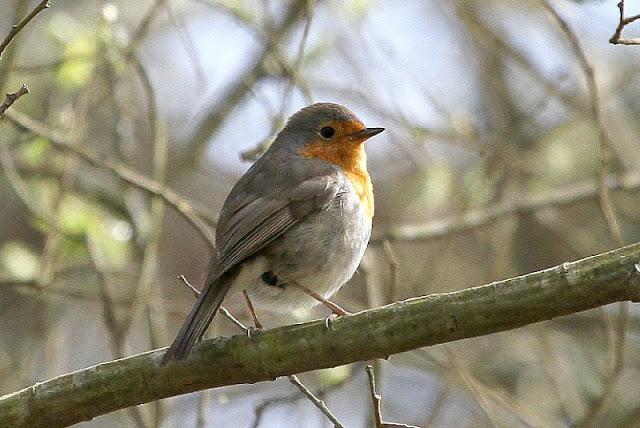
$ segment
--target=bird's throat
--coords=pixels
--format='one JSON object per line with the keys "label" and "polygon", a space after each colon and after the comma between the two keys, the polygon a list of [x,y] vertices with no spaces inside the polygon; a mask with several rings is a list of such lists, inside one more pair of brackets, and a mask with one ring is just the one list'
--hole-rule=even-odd
{"label": "bird's throat", "polygon": [[372,218],[374,214],[374,200],[372,183],[367,168],[367,159],[363,144],[353,142],[338,144],[328,144],[321,142],[309,144],[298,152],[301,156],[309,158],[317,158],[334,164],[340,167],[351,183],[359,197],[362,206],[369,218]]}

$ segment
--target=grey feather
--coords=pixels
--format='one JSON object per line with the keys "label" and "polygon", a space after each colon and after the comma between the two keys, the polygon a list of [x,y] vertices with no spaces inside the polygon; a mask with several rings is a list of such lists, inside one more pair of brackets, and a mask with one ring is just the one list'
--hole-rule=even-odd
{"label": "grey feather", "polygon": [[205,287],[174,341],[163,358],[163,365],[172,360],[179,360],[185,358],[197,341],[201,338],[219,309],[231,283],[228,279],[233,276],[233,269],[243,261],[255,254],[309,214],[315,211],[324,209],[337,196],[342,184],[340,175],[333,174],[313,177],[306,180],[287,194],[285,192],[264,197],[256,195],[252,202],[248,196],[242,200],[237,211],[225,217],[223,222],[217,226],[222,229],[220,247],[211,268]]}

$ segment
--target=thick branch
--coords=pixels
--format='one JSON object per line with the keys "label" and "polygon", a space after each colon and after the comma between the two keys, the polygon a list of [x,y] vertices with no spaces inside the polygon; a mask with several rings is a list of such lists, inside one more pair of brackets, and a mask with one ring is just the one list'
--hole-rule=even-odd
{"label": "thick branch", "polygon": [[287,326],[248,336],[222,337],[206,341],[196,348],[188,360],[163,367],[159,364],[164,351],[157,350],[105,363],[46,381],[0,398],[0,421],[9,426],[49,427],[70,425],[119,409],[163,398],[214,387],[271,380],[280,376],[378,358],[426,346],[507,330],[620,301],[640,301],[640,243],[538,272],[461,291],[415,298],[340,318],[332,322],[328,331],[324,321]]}

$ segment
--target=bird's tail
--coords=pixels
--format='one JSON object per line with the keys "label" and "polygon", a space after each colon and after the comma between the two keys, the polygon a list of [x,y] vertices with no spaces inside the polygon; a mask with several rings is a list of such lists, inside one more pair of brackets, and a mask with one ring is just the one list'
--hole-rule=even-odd
{"label": "bird's tail", "polygon": [[225,280],[223,275],[223,277],[208,285],[202,292],[182,326],[177,336],[165,354],[161,364],[164,365],[171,361],[184,359],[190,352],[195,344],[203,335],[217,313],[228,290],[232,281]]}

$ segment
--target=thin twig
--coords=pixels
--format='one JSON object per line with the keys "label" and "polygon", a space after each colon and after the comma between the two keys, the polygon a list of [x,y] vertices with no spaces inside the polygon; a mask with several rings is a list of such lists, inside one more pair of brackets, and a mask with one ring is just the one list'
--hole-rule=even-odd
{"label": "thin twig", "polygon": [[221,313],[230,321],[239,328],[245,331],[249,330],[250,329],[246,326],[234,316],[225,308],[224,307],[220,307],[220,313]]}
{"label": "thin twig", "polygon": [[272,52],[293,28],[306,4],[306,0],[294,0],[284,14],[284,17],[281,22],[266,39],[264,45],[249,68],[236,79],[222,95],[221,99],[217,99],[203,119],[196,125],[194,133],[185,150],[183,158],[177,162],[181,172],[199,160],[214,135],[230,114],[242,101],[256,83],[270,73],[265,64],[272,56]]}
{"label": "thin twig", "polygon": [[0,106],[0,119],[3,118],[6,111],[16,100],[25,95],[29,93],[29,89],[26,84],[22,84],[22,86],[15,92],[11,93],[7,93],[4,102]]}
{"label": "thin twig", "polygon": [[182,274],[177,277],[177,278],[181,280],[193,293],[196,298],[198,298],[200,295],[201,294],[199,290],[197,289],[192,285],[190,283],[183,274]]}
{"label": "thin twig", "polygon": [[[529,274],[460,291],[416,298],[359,313],[336,320],[329,335],[323,320],[272,329],[251,337],[240,335],[204,341],[195,349],[193,357],[168,366],[159,364],[166,349],[151,351],[65,374],[0,397],[0,419],[7,425],[40,426],[55,420],[57,424],[68,426],[112,411],[158,399],[215,387],[264,381],[283,376],[383,357],[431,345],[508,330],[620,301],[640,301],[640,272],[635,266],[640,258],[640,243]],[[449,322],[453,315],[457,321],[454,330]]]}
{"label": "thin twig", "polygon": [[122,324],[118,320],[115,309],[115,304],[109,290],[107,277],[101,255],[95,240],[89,235],[86,241],[86,246],[88,250],[90,263],[97,275],[98,282],[102,304],[104,324],[111,337],[112,353],[115,358],[121,358],[125,355],[124,340],[125,338]]}
{"label": "thin twig", "polygon": [[209,403],[212,393],[211,389],[208,389],[201,392],[199,397],[197,411],[197,415],[196,419],[195,428],[205,428],[207,425],[208,403]]}
{"label": "thin twig", "polygon": [[[445,346],[444,348],[447,353],[447,360],[451,366],[451,370],[454,371],[469,391],[474,397],[494,426],[508,426],[512,425],[532,427],[543,426],[545,425],[544,421],[524,404],[519,402],[514,396],[498,387],[489,386],[479,379],[468,369],[468,365],[459,359],[458,354],[454,352],[449,348]],[[510,417],[516,419],[517,423],[512,420],[506,422],[505,417]]]}
{"label": "thin twig", "polygon": [[[145,307],[144,302],[148,300],[151,291],[153,279],[157,268],[157,259],[165,214],[165,200],[155,195],[151,200],[151,207],[150,212],[151,224],[147,231],[142,234],[146,240],[140,276],[133,303],[131,308],[127,313],[123,327],[126,334],[133,322]],[[144,68],[140,63],[136,62],[136,69],[142,81],[147,100],[147,107],[154,144],[154,149],[152,179],[156,181],[160,186],[164,186],[165,175],[167,160],[167,140],[165,127],[158,118],[154,92]]]}
{"label": "thin twig", "polygon": [[267,409],[271,406],[275,404],[287,403],[291,403],[295,402],[300,399],[300,392],[295,393],[288,396],[280,396],[273,398],[265,400],[259,405],[255,406],[254,413],[254,419],[252,424],[252,428],[259,428]]}
{"label": "thin twig", "polygon": [[32,11],[29,15],[28,15],[21,21],[17,24],[12,26],[12,28],[10,32],[0,44],[0,59],[2,58],[2,54],[7,47],[13,40],[17,35],[33,18],[43,10],[50,7],[50,0],[42,0]]}
{"label": "thin twig", "polygon": [[[12,48],[5,51],[0,62],[0,89],[4,89],[12,70],[15,61],[18,55],[20,44],[16,43]],[[29,13],[30,7],[29,1],[25,0],[21,0],[19,1],[13,1],[14,7],[12,8],[3,6],[8,2],[3,2],[2,12],[3,16],[6,16],[6,22],[14,23],[19,21]]]}
{"label": "thin twig", "polygon": [[397,423],[387,422],[383,422],[381,412],[381,396],[376,392],[375,377],[373,366],[369,365],[366,368],[366,372],[367,372],[374,414],[375,428],[419,428],[411,425]]}
{"label": "thin twig", "polygon": [[554,401],[558,403],[558,411],[567,416],[567,425],[575,426],[575,421],[581,420],[581,415],[586,414],[586,404],[582,398],[580,387],[573,382],[571,370],[572,362],[565,358],[557,343],[552,342],[552,336],[546,332],[539,331],[535,335],[538,347],[537,351],[538,355],[542,356],[541,360],[547,379],[552,386],[556,396]]}
{"label": "thin twig", "polygon": [[383,252],[387,261],[389,265],[390,274],[391,278],[391,282],[390,291],[391,289],[390,301],[394,302],[400,299],[399,295],[400,287],[398,274],[399,264],[398,260],[389,241],[385,240],[383,243]]}
{"label": "thin twig", "polygon": [[296,375],[287,376],[288,380],[300,390],[321,412],[333,423],[335,428],[344,428],[344,427],[332,412],[329,410],[324,401],[314,395],[299,379]]}
{"label": "thin twig", "polygon": [[600,96],[594,70],[587,57],[578,37],[569,26],[568,24],[546,0],[542,0],[542,4],[554,19],[567,38],[574,53],[577,58],[586,78],[589,94],[591,101],[591,113],[593,121],[598,130],[598,141],[600,149],[600,158],[601,165],[599,171],[600,198],[603,212],[616,245],[623,246],[624,242],[621,230],[616,218],[610,198],[609,190],[606,183],[611,152],[609,141],[602,118]]}
{"label": "thin twig", "polygon": [[191,64],[197,81],[202,87],[206,82],[206,78],[207,74],[202,63],[195,43],[183,16],[179,13],[174,13],[168,1],[163,1],[162,4],[172,25],[175,27],[181,40],[189,61]]}
{"label": "thin twig", "polygon": [[612,44],[636,45],[640,45],[640,38],[622,38],[622,32],[625,26],[635,21],[636,20],[640,19],[640,14],[625,18],[624,13],[624,0],[621,0],[617,5],[619,12],[619,22],[613,36],[608,40]]}
{"label": "thin twig", "polygon": [[[139,313],[144,310],[147,316],[150,338],[158,337],[165,330],[158,327],[165,324],[164,322],[160,323],[156,322],[152,312],[148,310],[148,302],[157,290],[152,286],[158,267],[158,256],[162,235],[166,204],[162,198],[156,196],[151,198],[150,214],[151,218],[151,224],[148,233],[143,234],[147,237],[138,284],[133,303],[123,326],[126,334]],[[157,117],[155,102],[155,95],[152,87],[147,80],[147,85],[143,83],[147,97],[148,107],[154,142],[153,171],[153,179],[159,183],[164,184],[167,161],[168,144],[164,125]],[[161,400],[154,402],[154,426],[160,426],[165,411],[164,407],[165,403]],[[140,65],[142,75],[148,78],[144,69]]]}
{"label": "thin twig", "polygon": [[147,35],[149,31],[152,22],[156,17],[160,11],[165,0],[155,0],[146,12],[136,28],[133,32],[128,45],[125,50],[129,52],[134,52]]}
{"label": "thin twig", "polygon": [[[328,408],[324,402],[324,401],[317,397],[301,382],[297,376],[293,375],[288,375],[288,380],[300,390],[324,415],[334,424],[335,428],[344,428],[344,427]],[[236,318],[227,310],[223,307],[221,307],[220,312],[243,331],[248,332],[249,328],[247,327]],[[180,275],[178,278],[198,297],[200,296],[200,292],[188,282],[184,275]]]}
{"label": "thin twig", "polygon": [[[607,135],[602,117],[600,96],[594,70],[587,57],[578,37],[572,30],[568,24],[546,0],[542,0],[542,4],[559,26],[569,41],[572,49],[579,62],[587,81],[591,103],[591,109],[592,119],[598,131],[600,154],[600,167],[598,172],[599,182],[599,193],[601,209],[605,217],[612,239],[617,247],[622,247],[624,243],[623,235],[619,224],[617,220],[606,181],[608,176],[611,153],[610,141]],[[624,367],[624,354],[626,339],[626,333],[628,321],[628,307],[626,303],[620,303],[615,331],[615,341],[612,345],[612,368],[605,381],[604,387],[602,392],[578,425],[590,425],[605,408],[609,401]],[[620,2],[618,6],[622,15],[624,12],[624,3]]]}
{"label": "thin twig", "polygon": [[381,397],[376,391],[374,369],[373,371],[373,366],[369,365],[366,368],[367,375],[368,377],[372,402],[374,418],[376,428],[381,428],[383,424],[382,420],[381,411]]}
{"label": "thin twig", "polygon": [[[102,302],[103,316],[103,320],[106,328],[111,338],[112,349],[112,353],[115,358],[122,358],[126,355],[125,346],[125,332],[121,323],[117,319],[114,302],[109,292],[107,278],[98,246],[94,242],[89,234],[86,243],[89,252],[90,260],[97,275]],[[143,408],[136,406],[126,408],[129,416],[139,428],[146,428],[147,426],[143,413]]]}
{"label": "thin twig", "polygon": [[14,111],[9,111],[6,116],[14,124],[35,134],[47,138],[55,147],[73,154],[79,157],[94,167],[107,170],[122,180],[152,195],[160,197],[180,214],[199,232],[211,249],[214,249],[214,242],[210,228],[203,220],[202,213],[196,212],[191,203],[169,188],[157,181],[141,175],[122,163],[109,159],[102,159],[96,154],[84,148],[76,147],[64,137],[40,123],[21,113]]}
{"label": "thin twig", "polygon": [[[490,207],[470,211],[457,215],[453,215],[419,224],[379,226],[373,233],[372,242],[381,244],[384,240],[395,241],[408,241],[437,239],[453,234],[488,225],[504,217],[552,208],[557,209],[563,206],[571,205],[599,197],[600,187],[590,179],[572,186],[567,186],[540,196],[525,197],[518,201],[507,201],[497,203]],[[640,174],[634,173],[629,173],[620,176],[612,174],[606,177],[605,185],[608,190],[621,190],[632,191],[640,189]]]}
{"label": "thin twig", "polygon": [[[285,110],[292,94],[293,88],[297,85],[308,104],[314,103],[309,85],[299,79],[299,71],[313,18],[315,0],[298,0],[305,4],[306,12],[306,19],[301,40],[298,47],[297,58],[294,64],[290,64],[285,55],[276,43],[282,32],[286,30],[287,18],[280,29],[274,29],[272,25],[265,23],[265,30],[239,12],[234,8],[219,2],[208,2],[204,0],[195,0],[217,11],[223,12],[237,23],[245,27],[260,42],[271,47],[266,52],[277,64],[280,69],[282,77],[287,79],[287,83],[279,111],[271,116],[272,128],[265,138],[251,148],[240,153],[240,158],[245,161],[254,161],[268,149],[272,142],[277,130],[283,123],[285,119]],[[248,94],[256,95],[252,87],[248,87]]]}
{"label": "thin twig", "polygon": [[65,233],[58,221],[32,197],[30,192],[26,184],[22,179],[16,170],[8,145],[5,143],[0,143],[0,163],[4,174],[15,193],[33,215],[44,222],[50,228],[61,234]]}
{"label": "thin twig", "polygon": [[[289,73],[289,82],[285,90],[281,105],[280,115],[283,116],[286,108],[291,98],[295,86],[299,84],[299,80],[300,68],[302,64],[310,30],[314,16],[315,4],[315,0],[307,0],[305,10],[306,8],[306,19],[301,40],[298,49],[296,59],[292,67],[288,67],[286,71]],[[305,91],[303,88],[303,95],[305,96],[307,103],[311,104],[313,100],[310,92],[307,87]]]}

